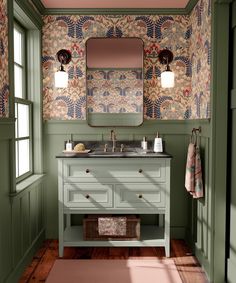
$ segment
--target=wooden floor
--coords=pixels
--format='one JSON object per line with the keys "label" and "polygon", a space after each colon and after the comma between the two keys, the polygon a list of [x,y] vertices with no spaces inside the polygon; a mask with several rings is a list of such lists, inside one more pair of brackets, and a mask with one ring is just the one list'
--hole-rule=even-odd
{"label": "wooden floor", "polygon": [[[165,255],[164,248],[91,248],[86,248],[65,248],[64,253],[64,259],[137,259],[144,259],[163,258]],[[26,269],[18,283],[39,283],[45,282],[48,275],[56,259],[58,259],[58,241],[54,240],[47,240],[34,257],[30,265]],[[198,263],[195,257],[191,254],[189,249],[183,240],[172,240],[171,245],[171,256],[175,263],[183,283],[208,283],[205,275]]]}

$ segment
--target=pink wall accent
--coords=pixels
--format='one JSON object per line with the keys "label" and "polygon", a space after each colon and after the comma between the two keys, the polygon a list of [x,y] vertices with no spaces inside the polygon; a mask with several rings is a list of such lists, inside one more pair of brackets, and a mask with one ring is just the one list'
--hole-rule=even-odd
{"label": "pink wall accent", "polygon": [[145,0],[147,1],[139,0],[120,0],[118,1],[110,0],[58,0],[41,0],[41,1],[47,9],[48,8],[184,8],[190,0]]}
{"label": "pink wall accent", "polygon": [[90,38],[87,42],[86,46],[87,46],[86,50],[87,58],[87,64],[88,68],[142,68],[143,64],[143,40],[136,38],[105,38],[101,39],[97,38]]}

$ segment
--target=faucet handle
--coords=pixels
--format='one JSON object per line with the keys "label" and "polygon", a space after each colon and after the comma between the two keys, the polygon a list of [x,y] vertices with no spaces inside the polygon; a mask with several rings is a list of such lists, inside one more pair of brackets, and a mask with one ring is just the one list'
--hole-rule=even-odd
{"label": "faucet handle", "polygon": [[124,144],[121,144],[120,148],[120,152],[123,152],[124,150]]}
{"label": "faucet handle", "polygon": [[104,152],[107,152],[108,146],[108,144],[105,144],[104,147]]}

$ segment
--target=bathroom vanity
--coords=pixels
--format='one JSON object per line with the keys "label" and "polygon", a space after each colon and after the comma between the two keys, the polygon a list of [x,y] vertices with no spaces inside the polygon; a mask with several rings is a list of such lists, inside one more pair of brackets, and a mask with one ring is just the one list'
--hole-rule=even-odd
{"label": "bathroom vanity", "polygon": [[[143,154],[132,152],[103,152],[95,152],[85,154],[62,154],[58,156],[58,182],[59,228],[59,256],[63,257],[63,251],[65,246],[88,246],[104,247],[109,246],[138,247],[146,247],[150,246],[155,247],[161,246],[165,247],[166,256],[170,257],[170,166],[171,156],[164,153],[149,153]],[[159,216],[159,225],[141,225],[141,235],[140,240],[85,241],[83,238],[83,227],[71,225],[71,214],[140,214],[154,214]]]}

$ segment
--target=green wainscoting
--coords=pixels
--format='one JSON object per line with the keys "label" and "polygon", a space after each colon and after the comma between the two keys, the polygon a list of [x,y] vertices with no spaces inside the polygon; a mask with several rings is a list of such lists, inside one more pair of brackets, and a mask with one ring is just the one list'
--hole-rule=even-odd
{"label": "green wainscoting", "polygon": [[[144,121],[143,125],[139,127],[115,128],[97,128],[89,127],[86,121],[48,121],[44,123],[44,167],[47,174],[45,186],[46,226],[46,238],[58,238],[58,225],[57,220],[58,216],[57,195],[57,161],[55,156],[63,150],[64,141],[70,138],[77,141],[94,140],[107,142],[110,138],[110,130],[115,129],[118,140],[142,140],[142,136],[146,136],[148,140],[153,141],[157,131],[158,131],[165,141],[166,151],[173,155],[171,175],[171,238],[184,238],[194,247],[197,240],[197,247],[204,253],[209,263],[211,251],[211,238],[212,238],[210,205],[212,193],[209,184],[209,159],[210,133],[210,123],[207,119],[197,121]],[[187,147],[189,142],[192,129],[192,128],[202,126],[201,141],[202,162],[204,169],[204,177],[206,185],[206,198],[202,201],[193,200],[184,187],[185,170]],[[196,228],[199,228],[198,233],[196,236]]]}
{"label": "green wainscoting", "polygon": [[230,218],[228,218],[230,226],[229,233],[229,244],[228,267],[228,282],[231,283],[235,282],[236,274],[236,225],[235,227],[236,219],[236,174],[235,176],[236,168],[236,150],[235,146],[236,142],[236,1],[234,0],[231,9],[232,14],[231,31],[231,46],[232,44],[231,52],[231,56],[233,56],[233,63],[231,66],[231,92],[230,105],[231,111],[230,115],[231,125],[230,129],[231,133],[231,138],[229,152],[228,157],[229,155],[231,169],[230,180],[230,202],[228,203],[230,207]]}
{"label": "green wainscoting", "polygon": [[12,148],[13,144],[12,139],[14,135],[14,119],[1,119],[0,124],[0,226],[0,283],[7,282],[12,283],[17,282],[25,267],[30,261],[33,255],[39,247],[45,237],[43,200],[44,196],[43,188],[43,184],[39,182],[18,193],[12,193],[14,184],[13,169],[14,168],[13,164],[14,160]]}

